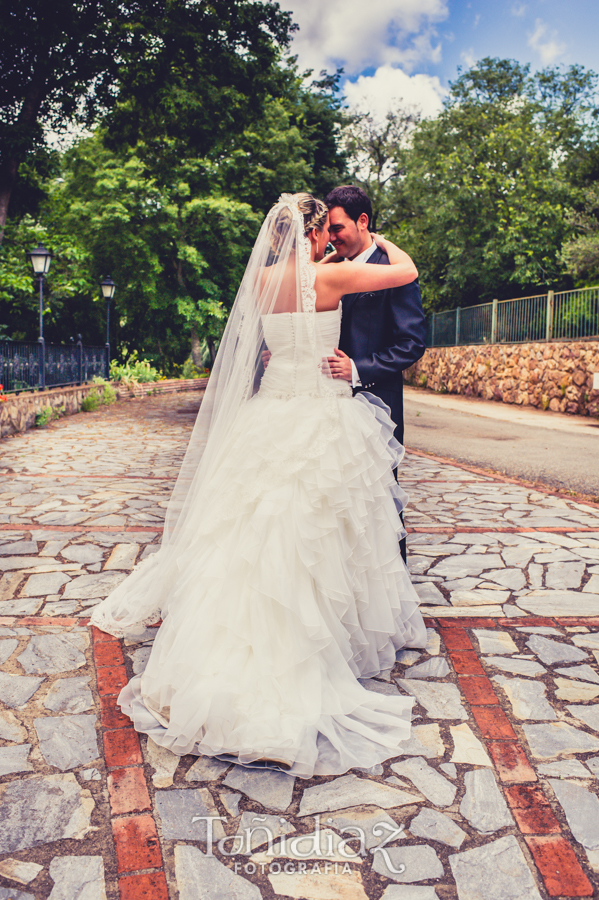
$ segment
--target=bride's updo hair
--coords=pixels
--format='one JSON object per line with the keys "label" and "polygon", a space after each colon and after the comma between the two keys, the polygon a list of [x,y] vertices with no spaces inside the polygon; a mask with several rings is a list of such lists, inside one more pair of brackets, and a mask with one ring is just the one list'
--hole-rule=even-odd
{"label": "bride's updo hair", "polygon": [[[324,202],[305,192],[301,192],[290,196],[291,201],[295,203],[303,217],[304,223],[304,234],[307,235],[314,229],[322,230],[328,214],[328,208]],[[288,206],[283,206],[277,213],[273,226],[271,242],[272,251],[276,255],[279,251],[282,242],[290,227],[292,216]]]}
{"label": "bride's updo hair", "polygon": [[324,202],[314,197],[310,193],[301,192],[293,195],[293,199],[296,203],[304,218],[304,229],[306,235],[315,228],[321,231],[325,223],[328,212],[328,208]]}

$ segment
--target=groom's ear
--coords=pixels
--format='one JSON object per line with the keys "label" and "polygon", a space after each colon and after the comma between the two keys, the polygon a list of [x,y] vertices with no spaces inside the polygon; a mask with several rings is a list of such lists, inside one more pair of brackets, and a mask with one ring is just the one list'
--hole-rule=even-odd
{"label": "groom's ear", "polygon": [[359,231],[363,231],[368,230],[369,226],[369,218],[367,213],[361,213],[356,222]]}

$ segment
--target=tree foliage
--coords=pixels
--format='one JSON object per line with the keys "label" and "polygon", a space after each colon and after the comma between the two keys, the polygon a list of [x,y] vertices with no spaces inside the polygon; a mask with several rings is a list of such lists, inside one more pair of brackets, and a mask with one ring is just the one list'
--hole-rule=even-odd
{"label": "tree foliage", "polygon": [[575,66],[565,72],[552,69],[531,75],[528,68],[513,61],[486,59],[455,80],[441,115],[415,125],[409,150],[402,152],[402,173],[391,182],[385,199],[393,232],[418,263],[428,309],[443,309],[543,291],[550,287],[571,286],[562,247],[572,234],[570,211],[580,203],[579,171],[597,143],[592,113],[596,77]]}
{"label": "tree foliage", "polygon": [[202,160],[183,159],[168,184],[161,184],[150,174],[139,145],[117,155],[103,145],[100,134],[67,153],[63,182],[54,188],[65,208],[64,226],[87,248],[98,281],[109,270],[118,286],[117,306],[119,327],[118,339],[125,353],[134,348],[168,366],[170,361],[188,354],[191,328],[202,338],[219,336],[225,314],[233,300],[260,219],[250,206],[226,196],[198,195],[190,190],[190,183],[202,177],[205,167]]}
{"label": "tree foliage", "polygon": [[419,123],[421,116],[416,110],[402,108],[388,112],[383,123],[378,122],[368,113],[358,113],[352,116],[343,129],[342,138],[344,148],[349,160],[349,168],[353,183],[364,189],[371,199],[373,207],[373,219],[371,226],[374,231],[397,228],[401,224],[405,213],[401,186],[406,174],[407,153],[414,128]]}
{"label": "tree foliage", "polygon": [[[80,333],[87,343],[103,343],[105,313],[97,285],[110,272],[117,284],[110,341],[126,356],[134,350],[170,373],[192,353],[198,365],[214,353],[262,217],[282,191],[308,190],[321,196],[349,177],[372,195],[376,228],[397,239],[417,261],[427,309],[437,310],[586,283],[599,278],[599,156],[594,75],[577,66],[534,73],[514,61],[486,59],[456,78],[441,114],[427,121],[401,105],[380,124],[368,115],[348,115],[339,92],[340,73],[312,78],[285,55],[293,28],[289,15],[271,0],[149,0],[145,3],[75,0],[59,0],[60,16],[48,25],[47,5],[33,0],[31,44],[17,34],[26,30],[24,11],[10,0],[1,12],[9,27],[0,37],[0,61],[16,57],[0,75],[0,144],[0,196],[11,159],[18,164],[0,257],[0,319],[3,336],[32,340],[37,336],[37,298],[25,252],[41,239],[54,255],[46,295],[45,332],[49,341],[62,342]],[[49,135],[70,122],[85,123],[89,128],[67,152],[51,149]],[[25,124],[23,117],[36,65],[45,78],[35,117]]]}
{"label": "tree foliage", "polygon": [[104,308],[98,297],[98,283],[109,271],[117,284],[113,340],[125,354],[134,348],[169,370],[188,356],[190,344],[215,349],[262,217],[281,191],[306,189],[324,193],[339,182],[345,160],[337,145],[337,131],[343,115],[337,92],[339,74],[310,81],[283,55],[292,27],[289,15],[269,0],[214,0],[210,4],[181,0],[164,0],[161,16],[139,11],[140,19],[128,27],[132,37],[119,45],[116,74],[93,86],[102,103],[102,124],[65,153],[45,153],[43,164],[34,165],[31,153],[20,169],[29,179],[30,201],[14,204],[1,251],[0,310],[10,322],[12,337],[35,338],[35,299],[24,251],[36,240],[43,240],[54,255],[48,288],[45,330],[49,340],[65,340],[65,328],[82,334],[85,340],[98,344]]}
{"label": "tree foliage", "polygon": [[589,186],[583,193],[582,201],[577,209],[570,211],[568,221],[575,233],[563,244],[562,257],[568,271],[572,273],[580,285],[593,285],[599,283],[599,179]]}
{"label": "tree foliage", "polygon": [[119,64],[124,54],[139,51],[145,42],[147,25],[161,18],[165,5],[161,0],[56,0],[51,5],[44,0],[2,0],[0,25],[0,242],[3,233],[13,190],[19,187],[18,176],[20,166],[31,157],[44,158],[49,132],[59,133],[75,122],[91,123],[113,102]]}
{"label": "tree foliage", "polygon": [[277,81],[276,62],[293,29],[290,16],[271,0],[211,0],[210,4],[191,0],[56,0],[51,5],[45,0],[4,0],[0,13],[0,242],[13,190],[18,186],[18,169],[31,154],[41,154],[47,147],[48,134],[63,131],[74,123],[91,125],[107,113],[112,134],[132,144],[143,138],[151,146],[158,164],[168,163],[161,151],[164,137],[180,138],[187,147],[191,143],[200,156],[251,121],[253,102],[259,103]]}

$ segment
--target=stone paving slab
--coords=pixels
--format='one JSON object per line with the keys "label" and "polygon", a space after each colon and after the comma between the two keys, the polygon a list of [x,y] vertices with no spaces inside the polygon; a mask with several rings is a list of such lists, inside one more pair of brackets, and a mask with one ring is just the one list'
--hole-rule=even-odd
{"label": "stone paving slab", "polygon": [[0,897],[42,900],[85,896],[86,900],[195,900],[200,897],[401,900],[508,900],[512,898],[589,897],[599,892],[599,514],[598,508],[409,452],[401,472],[408,493],[409,564],[423,600],[429,639],[426,650],[401,652],[393,671],[364,682],[367,689],[415,696],[412,736],[392,759],[371,770],[301,781],[276,772],[252,771],[203,758],[173,756],[137,734],[115,704],[120,685],[145,665],[155,630],[122,642],[87,626],[89,611],[139,560],[159,547],[165,506],[192,426],[197,399],[169,397],[136,401],[58,422],[56,427],[4,442],[0,452],[0,787]]}

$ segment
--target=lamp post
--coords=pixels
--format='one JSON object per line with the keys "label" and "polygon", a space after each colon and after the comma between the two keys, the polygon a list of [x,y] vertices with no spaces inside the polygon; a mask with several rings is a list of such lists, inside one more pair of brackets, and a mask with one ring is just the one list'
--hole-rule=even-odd
{"label": "lamp post", "polygon": [[45,388],[45,347],[43,333],[43,281],[45,276],[48,272],[50,267],[52,257],[50,253],[40,242],[37,247],[30,251],[28,255],[35,275],[39,280],[39,336],[38,340],[39,344],[39,382],[41,388]]}
{"label": "lamp post", "polygon": [[110,367],[110,353],[109,324],[110,302],[113,299],[116,287],[116,286],[110,275],[102,281],[101,286],[102,294],[106,302],[106,378],[109,379]]}

